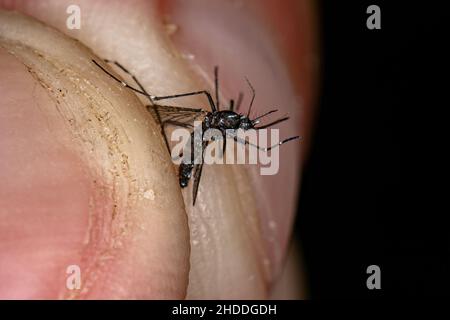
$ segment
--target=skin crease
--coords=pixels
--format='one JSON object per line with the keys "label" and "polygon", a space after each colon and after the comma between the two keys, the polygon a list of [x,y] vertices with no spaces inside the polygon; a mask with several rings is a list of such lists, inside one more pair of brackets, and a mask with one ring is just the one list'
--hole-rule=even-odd
{"label": "skin crease", "polygon": [[[5,65],[11,64],[5,80],[10,78],[17,83],[10,88],[17,91],[20,84],[24,84],[30,96],[24,95],[31,103],[23,106],[19,100],[6,96],[3,104],[4,114],[15,113],[16,109],[35,107],[37,115],[32,122],[39,133],[47,128],[47,134],[41,134],[42,144],[48,143],[33,153],[41,153],[44,159],[32,160],[33,170],[19,182],[17,178],[25,172],[4,162],[5,183],[2,187],[2,215],[4,223],[2,235],[2,279],[10,279],[7,286],[2,288],[2,296],[6,298],[12,291],[15,298],[47,298],[54,297],[77,298],[183,298],[186,292],[189,254],[187,223],[181,196],[175,193],[170,200],[161,196],[177,186],[175,172],[164,157],[164,146],[158,138],[156,125],[147,118],[147,114],[134,95],[111,85],[109,79],[98,74],[95,66],[87,62],[94,57],[90,51],[59,33],[24,17],[1,12],[1,46],[27,67],[20,65],[4,52]],[[16,123],[9,123],[7,114],[2,129],[9,133],[13,141],[4,141],[11,147],[2,149],[11,161],[36,147],[33,141],[24,142],[17,130],[27,118],[23,115],[15,118]],[[65,290],[65,281],[60,281],[69,261],[83,269],[83,286],[76,292]],[[21,217],[21,224],[12,229],[7,221],[14,221],[17,214]],[[64,203],[81,203],[77,210],[67,210]],[[15,33],[18,27],[31,37],[25,39]],[[30,196],[37,198],[37,210],[31,204]],[[62,146],[53,152],[54,138]],[[46,160],[52,159],[57,165],[46,167]],[[56,189],[48,190],[57,180],[62,180]],[[17,281],[25,275],[31,278],[30,282]],[[78,188],[70,182],[79,177]],[[26,235],[38,239],[27,243]],[[144,196],[148,189],[155,198]],[[22,233],[25,239],[16,238],[17,233]],[[55,230],[63,233],[55,239]],[[38,268],[40,272],[36,277],[33,268]],[[66,166],[62,173],[57,166]],[[10,85],[8,81],[3,81],[4,87]],[[36,83],[32,84],[30,77],[34,77]],[[49,196],[39,196],[40,191]],[[34,219],[44,219],[35,224]],[[46,264],[51,264],[51,269],[46,268]],[[23,260],[31,255],[33,259]]]}
{"label": "skin crease", "polygon": [[[89,63],[90,51],[58,34],[49,37],[50,31],[40,24],[2,13],[0,39],[3,65],[8,67],[11,80],[17,76],[17,84],[9,99],[1,102],[2,110],[16,109],[20,105],[27,114],[33,109],[33,119],[46,124],[48,131],[36,152],[60,165],[41,177],[33,177],[32,181],[43,181],[36,188],[58,187],[61,201],[51,202],[38,198],[36,207],[52,206],[56,210],[42,215],[41,219],[53,218],[51,226],[36,226],[36,230],[25,230],[17,223],[14,230],[29,234],[42,233],[41,247],[47,247],[47,255],[40,257],[28,268],[23,265],[23,257],[37,249],[25,241],[20,249],[12,249],[11,238],[3,230],[11,231],[12,217],[0,224],[3,246],[0,251],[0,261],[13,261],[3,269],[10,273],[0,273],[0,278],[10,277],[19,265],[31,280],[25,287],[15,287],[13,280],[6,289],[0,288],[0,297],[16,289],[15,297],[74,298],[181,298],[189,298],[267,298],[274,276],[274,264],[281,265],[282,259],[274,260],[266,251],[264,236],[261,232],[261,222],[247,170],[236,166],[213,166],[204,170],[196,208],[191,207],[191,189],[183,190],[184,204],[177,183],[176,173],[164,151],[164,146],[157,126],[132,94],[110,79]],[[65,8],[74,2],[52,1],[14,3],[15,8],[32,15],[88,45],[100,56],[120,61],[136,74],[149,92],[156,94],[194,91],[209,85],[192,71],[192,65],[177,53],[159,18],[156,3],[135,1],[133,7],[114,2],[76,2],[82,9],[82,30],[65,29]],[[70,263],[80,264],[82,270],[88,270],[84,290],[69,292],[65,289],[65,266]],[[71,119],[75,114],[79,124],[96,118],[96,114],[108,114],[108,122],[88,129],[74,126]],[[206,105],[203,98],[169,102],[174,105]],[[33,206],[20,209],[21,219],[33,223]],[[111,170],[124,162],[124,154],[128,163],[125,173],[121,170],[115,184]],[[18,208],[12,198],[8,206],[2,202],[1,214],[10,218],[12,208]],[[12,160],[29,147],[25,144],[8,153]],[[7,170],[12,185],[22,167],[17,164],[16,170]],[[105,127],[113,131],[119,139],[110,141],[108,134],[101,134]],[[29,128],[22,115],[12,127]],[[2,92],[12,92],[9,81],[2,81]],[[54,141],[56,136],[59,148],[46,147],[44,141]],[[45,177],[61,177],[48,187]],[[50,283],[53,289],[45,292],[38,286]],[[36,35],[33,40],[25,30],[26,24]],[[18,92],[21,87],[27,87],[28,97]],[[46,228],[60,230],[61,234],[46,232]],[[64,98],[54,89],[63,86]],[[42,124],[33,131],[45,132]],[[24,96],[25,102],[16,102],[19,95]],[[95,101],[89,111],[83,106]],[[30,151],[29,162],[37,157]],[[51,261],[52,272],[48,271],[47,261]],[[50,240],[64,238],[63,244]],[[65,218],[59,220],[57,212],[63,213]],[[18,41],[27,47],[18,49]],[[268,259],[274,263],[269,267],[265,263]],[[2,68],[2,78],[9,73]],[[67,201],[76,205],[68,208]],[[46,169],[44,160],[39,166]],[[44,59],[35,52],[43,52]],[[67,227],[67,216],[72,227]],[[186,211],[189,217],[189,226],[186,219]],[[70,71],[58,72],[61,68]]]}

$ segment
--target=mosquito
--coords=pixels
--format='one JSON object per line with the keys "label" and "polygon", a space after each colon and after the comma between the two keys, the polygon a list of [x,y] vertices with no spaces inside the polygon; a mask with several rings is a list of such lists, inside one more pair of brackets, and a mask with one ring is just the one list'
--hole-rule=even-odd
{"label": "mosquito", "polygon": [[[192,148],[194,145],[194,128],[193,121],[202,119],[202,132],[206,132],[209,129],[217,129],[221,132],[223,140],[222,151],[224,155],[226,148],[227,130],[260,130],[288,120],[288,116],[283,117],[266,124],[258,126],[260,119],[278,111],[279,110],[271,110],[253,119],[250,119],[250,114],[255,97],[255,89],[246,77],[246,81],[252,93],[252,97],[246,114],[238,113],[243,99],[243,92],[239,93],[237,103],[232,99],[230,99],[228,108],[221,110],[219,96],[218,67],[214,68],[215,102],[208,90],[204,90],[164,96],[157,96],[149,94],[134,75],[118,62],[109,60],[103,60],[107,63],[112,63],[131,77],[138,87],[138,88],[132,86],[123,81],[108,71],[96,61],[92,60],[94,64],[115,80],[125,87],[148,98],[151,104],[146,106],[147,110],[152,114],[156,121],[160,124],[162,133],[167,147],[170,154],[170,149],[165,130],[166,126],[171,125],[188,129],[192,129],[190,141]],[[179,167],[179,184],[182,189],[186,187],[193,176],[194,181],[193,188],[193,206],[195,205],[203,166],[203,161],[195,164],[191,157],[190,161],[182,161]],[[188,108],[173,106],[156,104],[155,102],[163,100],[173,99],[197,95],[205,95],[212,111],[208,111],[200,108]],[[232,138],[238,143],[251,146],[266,152],[287,142],[300,138],[300,136],[293,136],[283,140],[277,144],[264,148],[249,142],[234,135]],[[204,156],[204,152],[211,140],[202,139],[202,160]]]}

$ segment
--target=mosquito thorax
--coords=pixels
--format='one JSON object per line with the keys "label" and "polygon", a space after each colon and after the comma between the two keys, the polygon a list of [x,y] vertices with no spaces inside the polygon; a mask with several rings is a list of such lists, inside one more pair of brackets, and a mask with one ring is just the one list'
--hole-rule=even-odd
{"label": "mosquito thorax", "polygon": [[222,111],[211,112],[204,118],[204,123],[207,128],[213,128],[221,130],[232,129],[238,129],[240,124],[241,116],[235,112],[228,110],[224,110]]}

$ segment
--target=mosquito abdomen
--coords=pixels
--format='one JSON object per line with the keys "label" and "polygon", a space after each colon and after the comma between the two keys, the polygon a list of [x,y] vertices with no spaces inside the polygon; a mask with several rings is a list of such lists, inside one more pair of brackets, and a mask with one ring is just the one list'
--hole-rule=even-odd
{"label": "mosquito abdomen", "polygon": [[186,188],[192,175],[192,171],[194,166],[193,164],[185,163],[181,163],[179,167],[179,183],[181,188]]}

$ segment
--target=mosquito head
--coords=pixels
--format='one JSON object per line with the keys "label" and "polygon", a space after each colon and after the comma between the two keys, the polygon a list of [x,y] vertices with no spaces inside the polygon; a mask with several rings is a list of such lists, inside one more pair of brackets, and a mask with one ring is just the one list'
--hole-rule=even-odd
{"label": "mosquito head", "polygon": [[244,130],[248,130],[254,128],[255,123],[246,116],[245,115],[241,115],[239,124],[239,128]]}

